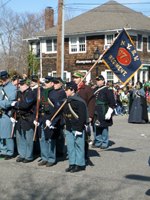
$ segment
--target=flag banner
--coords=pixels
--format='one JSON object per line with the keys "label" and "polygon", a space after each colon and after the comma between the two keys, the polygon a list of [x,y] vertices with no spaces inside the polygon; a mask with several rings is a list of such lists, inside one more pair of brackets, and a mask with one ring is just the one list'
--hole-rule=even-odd
{"label": "flag banner", "polygon": [[142,66],[140,59],[134,47],[134,43],[132,41],[130,37],[125,29],[123,29],[118,36],[112,45],[106,52],[103,56],[102,59],[102,60],[107,67],[114,73],[121,82],[122,84],[126,84]]}

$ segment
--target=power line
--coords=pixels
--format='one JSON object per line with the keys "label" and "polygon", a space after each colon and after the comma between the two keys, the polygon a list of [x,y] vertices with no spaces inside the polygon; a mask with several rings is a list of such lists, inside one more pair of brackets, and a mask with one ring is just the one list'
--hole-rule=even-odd
{"label": "power line", "polygon": [[[94,5],[92,6],[98,5],[102,5],[105,3],[101,4],[97,3],[98,4],[94,3],[72,3],[70,4],[65,4],[68,5],[81,5],[85,6],[86,5],[91,5],[89,6]],[[131,5],[134,4],[132,5],[137,4],[150,4],[150,2],[142,2],[144,3],[140,2],[138,3],[120,3],[123,5],[129,5],[127,4]],[[111,4],[105,4],[105,6],[108,5],[108,6]],[[117,3],[116,2],[116,4],[117,4]]]}
{"label": "power line", "polygon": [[[9,32],[10,33],[17,30],[21,28],[23,28],[27,27],[28,23],[27,25],[23,25],[15,27],[12,29],[2,33],[0,33],[0,37],[1,36],[8,33]],[[43,16],[34,21],[33,22],[33,23],[37,23],[38,22],[46,16],[46,15]],[[59,7],[57,6],[55,10],[56,10],[55,12],[54,10],[54,14],[57,13],[57,10],[56,9]]]}
{"label": "power line", "polygon": [[1,8],[5,6],[5,5],[11,1],[12,0],[10,0],[8,1],[0,7]]}
{"label": "power line", "polygon": [[[65,7],[66,9],[72,11],[70,10],[79,11],[83,11],[96,12],[106,12],[104,13],[109,12],[113,13],[113,11],[111,10],[105,11],[107,10],[102,11],[90,9],[92,10],[90,10],[87,8],[88,9],[84,8],[75,7],[77,8],[68,7]],[[128,12],[122,11],[122,13],[130,13]],[[141,11],[144,12],[150,12],[150,10],[148,11]],[[133,10],[136,12],[138,11]],[[115,10],[114,12],[116,12]]]}

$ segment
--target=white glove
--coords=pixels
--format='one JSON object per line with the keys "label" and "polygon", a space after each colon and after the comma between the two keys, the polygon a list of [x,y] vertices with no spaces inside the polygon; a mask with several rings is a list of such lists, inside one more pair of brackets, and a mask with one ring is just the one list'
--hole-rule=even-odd
{"label": "white glove", "polygon": [[49,128],[51,129],[55,129],[57,128],[51,125]]}
{"label": "white glove", "polygon": [[80,135],[82,135],[82,132],[76,131],[75,134],[75,136]]}
{"label": "white glove", "polygon": [[46,120],[46,126],[50,128],[50,127],[52,123],[50,120]]}
{"label": "white glove", "polygon": [[15,124],[16,123],[19,121],[15,120],[15,118],[11,117],[10,117],[11,122]]}
{"label": "white glove", "polygon": [[13,101],[11,104],[11,106],[15,106],[15,105],[17,101]]}
{"label": "white glove", "polygon": [[112,112],[113,114],[113,109],[109,107],[107,112],[105,116],[105,120],[109,120],[111,117]]}
{"label": "white glove", "polygon": [[33,123],[35,126],[39,126],[39,121],[38,123],[35,119],[33,122]]}

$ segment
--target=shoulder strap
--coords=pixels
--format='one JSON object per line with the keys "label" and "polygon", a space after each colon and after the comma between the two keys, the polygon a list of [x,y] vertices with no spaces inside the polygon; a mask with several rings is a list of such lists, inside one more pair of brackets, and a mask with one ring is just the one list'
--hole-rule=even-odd
{"label": "shoulder strap", "polygon": [[108,86],[104,86],[100,88],[94,92],[94,95],[99,91],[105,88],[106,87]]}
{"label": "shoulder strap", "polygon": [[70,111],[75,118],[75,119],[79,119],[78,115],[74,112],[69,102],[68,105]]}
{"label": "shoulder strap", "polygon": [[8,102],[8,98],[3,88],[1,91],[2,96],[3,94],[3,99],[2,100],[6,99]]}
{"label": "shoulder strap", "polygon": [[54,105],[50,99],[48,97],[48,101],[50,105],[54,108]]}

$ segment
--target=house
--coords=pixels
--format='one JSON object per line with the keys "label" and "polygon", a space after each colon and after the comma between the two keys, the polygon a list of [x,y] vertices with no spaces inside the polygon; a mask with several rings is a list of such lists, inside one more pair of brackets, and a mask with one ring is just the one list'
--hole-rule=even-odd
{"label": "house", "polygon": [[[108,1],[108,2],[87,12],[80,15],[65,22],[64,66],[64,79],[70,78],[68,79],[71,80],[71,73],[75,70],[80,70],[86,73],[91,67],[95,61],[94,58],[94,53],[98,47],[99,51],[102,53],[114,39],[118,33],[120,31],[125,27],[128,33],[131,37],[135,45],[138,54],[142,62],[143,66],[134,76],[130,81],[135,84],[137,80],[140,80],[141,82],[150,80],[150,69],[149,71],[150,63],[150,18],[146,17],[141,13],[135,11],[114,1]],[[45,30],[44,30],[33,35],[29,38],[26,39],[32,47],[35,48],[37,53],[40,58],[43,76],[44,76],[48,73],[56,77],[56,68],[57,46],[57,26],[53,25],[53,8],[47,8],[45,12]],[[91,79],[95,80],[96,74],[102,74],[105,78],[106,82],[109,81],[117,82],[118,80],[106,66],[100,61],[87,77],[87,82]],[[47,17],[49,13],[52,17]],[[47,25],[48,22],[51,25]]]}

